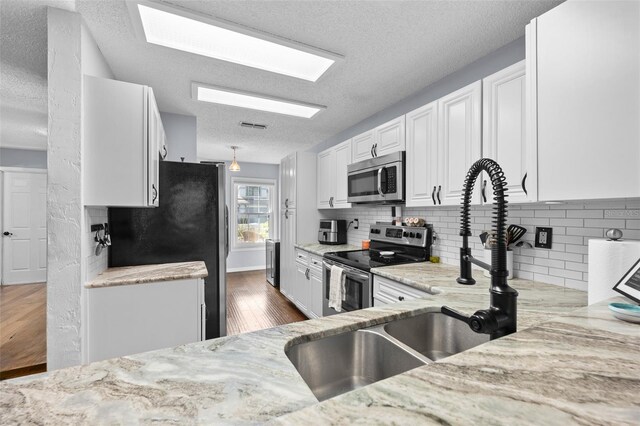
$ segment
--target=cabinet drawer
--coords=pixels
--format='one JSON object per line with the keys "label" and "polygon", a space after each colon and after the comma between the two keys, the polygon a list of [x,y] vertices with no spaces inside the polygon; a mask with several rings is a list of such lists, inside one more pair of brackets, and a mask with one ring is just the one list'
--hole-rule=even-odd
{"label": "cabinet drawer", "polygon": [[308,266],[310,254],[309,253],[305,251],[300,249],[296,249],[295,256],[296,254],[295,260],[300,263]]}
{"label": "cabinet drawer", "polygon": [[377,276],[374,276],[374,299],[379,299],[383,300],[396,301],[410,300],[430,296],[430,294],[410,287],[401,283]]}
{"label": "cabinet drawer", "polygon": [[310,268],[312,272],[316,272],[321,273],[323,265],[322,262],[322,258],[314,255],[311,255],[309,259],[309,268]]}

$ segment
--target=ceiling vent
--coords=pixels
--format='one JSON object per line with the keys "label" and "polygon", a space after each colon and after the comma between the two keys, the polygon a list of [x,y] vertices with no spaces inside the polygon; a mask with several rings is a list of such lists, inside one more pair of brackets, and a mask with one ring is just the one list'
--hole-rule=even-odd
{"label": "ceiling vent", "polygon": [[257,129],[263,130],[267,128],[267,125],[247,122],[246,122],[243,121],[238,124],[242,127]]}

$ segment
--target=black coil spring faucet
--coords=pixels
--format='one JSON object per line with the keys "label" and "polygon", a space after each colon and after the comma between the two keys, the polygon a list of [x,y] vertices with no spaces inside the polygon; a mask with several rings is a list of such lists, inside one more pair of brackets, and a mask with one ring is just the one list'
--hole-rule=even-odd
{"label": "black coil spring faucet", "polygon": [[[490,308],[478,311],[469,317],[445,306],[440,309],[442,313],[466,322],[472,330],[478,333],[490,334],[491,340],[516,332],[517,324],[517,300],[518,292],[507,284],[507,278],[509,274],[506,263],[507,251],[506,239],[507,197],[506,179],[501,168],[494,160],[484,158],[477,161],[470,168],[464,182],[461,212],[461,220],[460,235],[463,239],[460,251],[460,275],[457,279],[458,284],[471,285],[476,283],[472,276],[472,263],[490,271],[491,278],[490,297]],[[493,224],[496,237],[496,246],[492,248],[491,266],[473,257],[468,242],[468,237],[472,235],[470,228],[470,205],[474,186],[477,178],[483,170],[487,172],[491,181],[494,196],[493,217]]]}

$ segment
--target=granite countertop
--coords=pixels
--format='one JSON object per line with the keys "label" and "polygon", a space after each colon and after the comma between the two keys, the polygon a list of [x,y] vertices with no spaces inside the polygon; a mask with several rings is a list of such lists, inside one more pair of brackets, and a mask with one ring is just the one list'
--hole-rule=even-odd
{"label": "granite countertop", "polygon": [[306,244],[296,244],[295,247],[302,250],[306,251],[319,256],[323,256],[325,253],[330,252],[346,251],[361,250],[361,247],[356,246],[348,244],[333,245],[329,245],[316,243],[308,243]]}
{"label": "granite countertop", "polygon": [[120,267],[109,268],[92,280],[85,283],[85,288],[97,288],[126,285],[149,283],[164,281],[182,280],[187,279],[204,278],[208,276],[208,271],[203,261],[196,261],[194,262],[186,262]]}
{"label": "granite countertop", "polygon": [[[577,310],[586,304],[586,293],[554,286],[521,280],[511,282],[519,291],[519,332],[432,364],[426,365],[332,399],[319,403],[286,356],[285,350],[294,344],[422,313],[448,305],[467,314],[488,306],[488,283],[477,273],[479,284],[473,287],[439,285],[440,293],[424,298],[291,324],[260,331],[98,362],[0,383],[0,416],[4,423],[173,423],[186,424],[279,422],[288,424],[311,423],[359,423],[516,424],[532,423],[547,424],[636,424],[640,416],[637,394],[640,387],[640,327],[612,318],[605,303]],[[456,268],[432,265],[432,279],[443,282]]]}

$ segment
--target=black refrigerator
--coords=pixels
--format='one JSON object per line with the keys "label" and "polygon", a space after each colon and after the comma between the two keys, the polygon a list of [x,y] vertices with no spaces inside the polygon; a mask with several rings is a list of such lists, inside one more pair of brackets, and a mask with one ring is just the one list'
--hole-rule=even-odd
{"label": "black refrigerator", "polygon": [[208,276],[205,280],[206,328],[206,338],[210,339],[226,335],[226,260],[228,253],[228,210],[225,203],[225,163],[198,164],[161,161],[159,171],[159,208],[109,208],[109,224],[112,243],[109,253],[109,266],[113,267],[203,260],[208,270]]}

